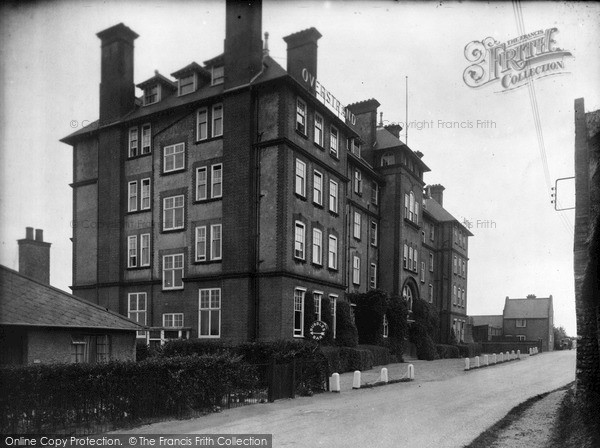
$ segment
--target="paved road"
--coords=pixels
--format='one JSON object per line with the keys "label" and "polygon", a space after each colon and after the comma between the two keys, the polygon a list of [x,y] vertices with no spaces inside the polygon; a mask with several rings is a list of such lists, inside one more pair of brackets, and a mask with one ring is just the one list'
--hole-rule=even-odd
{"label": "paved road", "polygon": [[556,389],[575,380],[575,350],[546,353],[500,365],[462,373],[439,381],[421,381],[417,375],[415,382],[394,384],[377,388],[343,391],[339,394],[327,393],[308,398],[299,398],[235,409],[193,420],[165,422],[146,426],[127,432],[153,434],[159,433],[182,434],[192,433],[213,434],[273,433],[273,447],[436,447],[462,447],[501,418],[513,407],[533,396]]}

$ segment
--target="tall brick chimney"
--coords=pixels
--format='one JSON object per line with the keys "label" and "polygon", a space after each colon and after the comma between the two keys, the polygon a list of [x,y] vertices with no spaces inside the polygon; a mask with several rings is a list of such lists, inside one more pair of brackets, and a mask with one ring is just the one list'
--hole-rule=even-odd
{"label": "tall brick chimney", "polygon": [[50,276],[50,248],[51,244],[43,241],[43,229],[35,229],[35,239],[33,227],[26,227],[26,238],[18,240],[19,250],[19,272],[24,275],[45,284],[49,284]]}
{"label": "tall brick chimney", "polygon": [[435,185],[430,185],[429,188],[430,197],[440,204],[442,207],[443,205],[443,192],[446,188],[439,184],[433,184]]}
{"label": "tall brick chimney", "polygon": [[[317,78],[317,51],[318,49],[317,40],[323,36],[312,26],[311,28],[294,33],[283,38],[287,45],[287,72],[302,84],[306,86],[309,90],[314,91],[314,82]],[[302,73],[305,68],[313,82],[307,85]]]}
{"label": "tall brick chimney", "polygon": [[135,102],[134,67],[134,40],[139,36],[126,26],[121,23],[96,34],[101,40],[101,72],[100,95],[100,109],[99,116],[100,124],[110,123],[118,119],[134,108]]}
{"label": "tall brick chimney", "polygon": [[226,32],[224,60],[224,88],[228,89],[249,83],[261,70],[263,57],[263,45],[261,36],[262,18],[262,0],[248,0],[244,1],[226,0]]}

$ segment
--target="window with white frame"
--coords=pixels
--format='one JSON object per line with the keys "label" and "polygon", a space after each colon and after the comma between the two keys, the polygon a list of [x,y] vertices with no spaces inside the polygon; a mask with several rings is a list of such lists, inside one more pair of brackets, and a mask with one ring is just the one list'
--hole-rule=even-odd
{"label": "window with white frame", "polygon": [[405,200],[404,209],[404,217],[410,221],[418,224],[419,220],[418,218],[419,214],[419,206],[418,201],[416,201],[414,193],[412,191],[404,195]]}
{"label": "window with white frame", "polygon": [[[141,325],[145,326],[147,322],[147,293],[143,292],[138,292],[134,293],[128,293],[128,318],[133,321]],[[137,337],[145,337],[146,331],[137,331]]]}
{"label": "window with white frame", "polygon": [[371,245],[376,247],[378,244],[378,226],[376,222],[375,221],[371,221],[370,232],[370,243]]}
{"label": "window with white frame", "polygon": [[182,328],[184,325],[184,313],[163,313],[162,318],[164,328]]}
{"label": "window with white frame", "polygon": [[298,259],[305,260],[305,225],[299,221],[295,221],[295,229],[294,252],[294,257]]}
{"label": "window with white frame", "polygon": [[333,156],[338,157],[339,151],[339,134],[337,128],[331,125],[330,130],[330,152]]}
{"label": "window with white frame", "polygon": [[138,266],[138,255],[137,240],[137,236],[133,235],[128,237],[128,259],[127,264],[128,268],[133,268]]}
{"label": "window with white frame", "polygon": [[370,266],[370,279],[369,285],[370,283],[370,288],[375,289],[377,288],[377,267],[376,263],[371,263]]}
{"label": "window with white frame", "polygon": [[354,255],[353,258],[353,271],[352,280],[353,284],[358,285],[360,284],[360,266],[361,262],[360,258],[356,255]]}
{"label": "window with white frame", "polygon": [[372,181],[371,186],[371,203],[375,205],[378,205],[379,188],[378,184],[374,181]]}
{"label": "window with white frame", "polygon": [[218,198],[222,197],[222,175],[223,171],[222,164],[215,164],[217,165],[212,165],[211,170],[211,198]]}
{"label": "window with white frame", "polygon": [[197,126],[196,137],[197,141],[204,140],[208,138],[208,111],[206,107],[197,110]]}
{"label": "window with white frame", "polygon": [[315,320],[320,321],[322,313],[321,314],[322,299],[323,293],[321,292],[314,292],[313,294],[314,304]]}
{"label": "window with white frame", "polygon": [[164,156],[163,170],[165,173],[183,169],[185,168],[185,143],[179,143],[173,145],[165,146],[164,151]]}
{"label": "window with white frame", "polygon": [[213,288],[209,289],[199,289],[199,321],[198,338],[219,338],[221,334],[220,332],[221,322],[221,288]]}
{"label": "window with white frame", "polygon": [[151,249],[150,234],[146,233],[140,235],[140,266],[145,267],[150,266],[151,254]]}
{"label": "window with white frame", "polygon": [[315,112],[314,127],[314,142],[318,145],[322,147],[323,145],[323,117],[319,114]]}
{"label": "window with white frame", "polygon": [[330,179],[329,184],[329,210],[334,213],[338,213],[338,183]]}
{"label": "window with white frame", "polygon": [[128,212],[132,212],[137,211],[137,204],[138,194],[137,181],[132,181],[128,183]]}
{"label": "window with white frame", "polygon": [[224,80],[224,66],[213,66],[212,68],[211,85],[216,85],[223,84]]}
{"label": "window with white frame", "polygon": [[293,337],[304,337],[304,302],[306,291],[306,289],[302,288],[296,288],[294,291],[294,318]]}
{"label": "window with white frame", "polygon": [[360,142],[356,139],[352,139],[352,153],[356,155],[357,157],[361,157],[361,146]]}
{"label": "window with white frame", "polygon": [[167,255],[163,256],[163,279],[162,284],[163,290],[179,289],[183,289],[183,280],[182,280],[184,272],[184,254],[175,254],[173,255]]}
{"label": "window with white frame", "polygon": [[434,272],[434,254],[430,252],[429,255],[429,270],[430,272]]}
{"label": "window with white frame", "polygon": [[453,304],[456,305],[457,303],[457,288],[456,284],[453,284]]}
{"label": "window with white frame", "polygon": [[150,178],[146,178],[141,180],[141,209],[146,210],[151,208],[151,193]]}
{"label": "window with white frame", "polygon": [[354,174],[354,192],[357,194],[362,194],[362,175],[361,171],[355,169]]}
{"label": "window with white frame", "polygon": [[146,88],[144,91],[144,105],[148,105],[153,104],[159,101],[160,99],[160,86],[157,84],[151,86]]}
{"label": "window with white frame", "polygon": [[295,177],[295,193],[301,196],[306,197],[306,164],[302,161],[296,158]]}
{"label": "window with white frame", "polygon": [[516,327],[519,328],[525,328],[527,326],[527,322],[526,319],[516,319]]}
{"label": "window with white frame", "polygon": [[212,137],[217,137],[223,135],[223,108],[222,104],[218,104],[213,106],[212,111]]}
{"label": "window with white frame", "polygon": [[163,230],[175,230],[184,228],[184,195],[176,195],[178,196],[167,197],[163,199]]}
{"label": "window with white frame", "polygon": [[421,264],[420,276],[420,280],[423,284],[425,281],[425,262],[422,261]]}
{"label": "window with white frame", "polygon": [[191,74],[183,77],[178,80],[179,96],[185,95],[194,92],[196,89],[196,73]]}
{"label": "window with white frame", "polygon": [[464,260],[462,260],[462,277],[465,278],[466,278],[466,261]]}
{"label": "window with white frame", "polygon": [[313,201],[315,204],[322,205],[323,197],[323,175],[319,171],[315,170],[313,174]]}
{"label": "window with white frame", "polygon": [[359,212],[355,211],[354,212],[353,231],[353,235],[355,239],[360,239],[361,237],[361,216]]}
{"label": "window with white frame", "polygon": [[414,256],[412,270],[416,272],[418,271],[418,265],[419,253],[417,248],[415,248],[414,251]]}
{"label": "window with white frame", "polygon": [[405,242],[404,246],[403,255],[403,266],[406,270],[409,266],[408,261],[409,249],[408,245]]}
{"label": "window with white frame", "polygon": [[435,240],[435,226],[433,223],[430,227],[430,240],[433,241]]}
{"label": "window with white frame", "polygon": [[322,265],[322,248],[323,244],[322,231],[316,228],[313,228],[312,235],[312,262],[318,265]]}
{"label": "window with white frame", "polygon": [[212,224],[211,227],[211,260],[222,260],[222,224]]}
{"label": "window with white frame", "polygon": [[330,294],[329,297],[330,304],[330,308],[332,319],[332,327],[330,330],[332,333],[334,340],[336,337],[336,327],[337,321],[336,317],[337,309],[337,302],[338,296],[336,295]]}
{"label": "window with white frame", "polygon": [[149,124],[144,124],[142,127],[142,143],[141,154],[149,154],[151,151],[151,125]]}
{"label": "window with white frame", "polygon": [[138,155],[138,127],[134,127],[129,129],[128,148],[129,153],[129,157],[134,157]]}
{"label": "window with white frame", "polygon": [[306,134],[306,109],[307,111],[306,103],[298,97],[297,101],[296,116],[296,129],[303,134]]}
{"label": "window with white frame", "polygon": [[428,285],[429,289],[429,302],[432,303],[433,303],[433,286],[431,283]]}
{"label": "window with white frame", "polygon": [[328,254],[328,267],[331,269],[337,269],[338,263],[338,241],[337,237],[333,235],[329,235]]}
{"label": "window with white frame", "polygon": [[389,336],[389,324],[388,319],[386,314],[384,314],[383,319],[382,330],[382,334],[383,338],[388,338]]}
{"label": "window with white frame", "polygon": [[207,167],[200,167],[196,169],[196,200],[203,200],[207,199],[208,190]]}
{"label": "window with white frame", "polygon": [[202,261],[206,261],[207,257],[207,230],[206,226],[197,226],[195,229],[195,261],[198,262]]}
{"label": "window with white frame", "polygon": [[414,251],[412,245],[409,245],[408,248],[408,269],[411,270],[412,270],[413,262],[413,255]]}

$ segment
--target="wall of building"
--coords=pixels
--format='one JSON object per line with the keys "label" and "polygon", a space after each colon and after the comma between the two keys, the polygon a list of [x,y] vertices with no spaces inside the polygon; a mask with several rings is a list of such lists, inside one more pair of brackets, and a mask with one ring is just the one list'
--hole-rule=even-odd
{"label": "wall of building", "polygon": [[524,335],[527,341],[536,341],[539,339],[543,339],[542,347],[544,351],[553,350],[553,341],[550,341],[549,335],[551,331],[551,327],[548,319],[526,319],[526,327],[517,327],[516,324],[517,319],[507,319],[505,318],[503,322],[503,333],[504,337],[511,336],[517,337],[519,335]]}

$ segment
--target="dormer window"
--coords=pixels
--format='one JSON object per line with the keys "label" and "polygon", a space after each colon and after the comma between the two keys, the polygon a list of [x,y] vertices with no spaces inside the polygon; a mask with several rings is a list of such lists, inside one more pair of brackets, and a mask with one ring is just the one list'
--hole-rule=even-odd
{"label": "dormer window", "polygon": [[178,88],[179,86],[179,96],[185,95],[194,92],[196,89],[196,73],[191,74],[183,77],[179,79]]}
{"label": "dormer window", "polygon": [[144,92],[144,105],[148,105],[153,104],[159,101],[160,99],[160,85],[158,84],[154,84],[154,85],[147,87]]}
{"label": "dormer window", "polygon": [[381,166],[383,167],[387,166],[392,165],[395,163],[395,159],[393,154],[391,153],[387,153],[383,155],[381,159]]}
{"label": "dormer window", "polygon": [[213,66],[212,69],[212,76],[211,85],[215,86],[213,85],[223,84],[224,80],[224,66]]}

